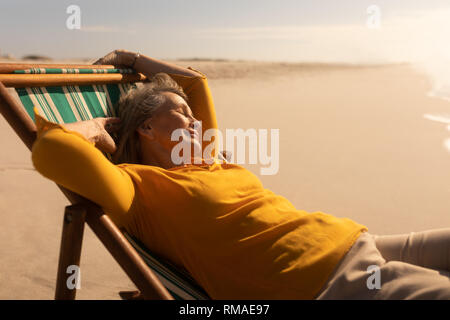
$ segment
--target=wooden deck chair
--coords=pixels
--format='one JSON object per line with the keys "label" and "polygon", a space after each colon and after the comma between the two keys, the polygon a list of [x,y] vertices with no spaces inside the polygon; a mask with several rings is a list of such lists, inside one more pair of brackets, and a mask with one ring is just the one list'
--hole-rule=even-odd
{"label": "wooden deck chair", "polygon": [[[144,75],[135,73],[130,69],[120,70],[108,65],[15,64],[2,63],[0,67],[0,112],[30,150],[36,137],[33,108],[37,107],[40,114],[52,122],[63,123],[115,115],[114,106],[121,94],[139,82],[146,80]],[[99,206],[77,194],[59,186],[72,205],[65,207],[55,295],[55,299],[76,299],[76,289],[70,289],[66,286],[68,265],[79,265],[85,221],[140,291],[119,292],[121,298],[158,299],[188,299],[209,299],[207,294],[190,276],[185,270],[179,270],[169,262],[153,254],[138,240],[117,227]],[[15,88],[19,98],[13,96],[9,88]]]}

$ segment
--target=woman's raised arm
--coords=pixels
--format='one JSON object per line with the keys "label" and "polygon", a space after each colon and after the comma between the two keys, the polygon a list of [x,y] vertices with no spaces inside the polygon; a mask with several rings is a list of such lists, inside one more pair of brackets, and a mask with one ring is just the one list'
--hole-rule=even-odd
{"label": "woman's raised arm", "polygon": [[175,74],[190,77],[204,76],[194,70],[182,67],[171,63],[156,59],[137,53],[125,50],[114,50],[98,60],[93,64],[113,65],[119,67],[125,67],[132,68],[150,78],[154,75],[161,72],[169,74]]}
{"label": "woman's raised arm", "polygon": [[[93,64],[102,64],[113,65],[117,67],[125,67],[132,68],[150,78],[157,73],[163,72],[168,74],[181,86],[188,97],[188,103],[192,111],[197,119],[202,121],[202,128],[203,132],[208,129],[217,129],[218,127],[216,115],[212,96],[206,76],[202,73],[189,67],[185,68],[168,62],[162,61],[140,54],[125,50],[114,50],[98,60]],[[211,142],[203,141],[203,149]]]}
{"label": "woman's raised arm", "polygon": [[[134,198],[134,185],[129,175],[119,167],[112,164],[95,146],[96,142],[102,144],[96,137],[98,133],[93,133],[89,138],[84,135],[96,130],[85,124],[77,127],[81,130],[76,130],[76,124],[65,127],[60,125],[49,122],[36,114],[36,124],[38,128],[38,137],[32,148],[32,161],[38,172],[60,185],[93,201],[102,207],[118,224],[130,208]],[[68,130],[69,126],[73,130]]]}

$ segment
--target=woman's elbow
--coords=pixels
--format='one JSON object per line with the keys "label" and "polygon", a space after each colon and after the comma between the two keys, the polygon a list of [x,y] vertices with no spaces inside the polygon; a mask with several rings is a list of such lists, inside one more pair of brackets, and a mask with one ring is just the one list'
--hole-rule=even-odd
{"label": "woman's elbow", "polygon": [[45,177],[50,178],[49,175],[48,169],[51,168],[51,164],[49,163],[50,157],[49,142],[47,138],[44,136],[35,141],[32,147],[31,159],[33,164],[34,168]]}

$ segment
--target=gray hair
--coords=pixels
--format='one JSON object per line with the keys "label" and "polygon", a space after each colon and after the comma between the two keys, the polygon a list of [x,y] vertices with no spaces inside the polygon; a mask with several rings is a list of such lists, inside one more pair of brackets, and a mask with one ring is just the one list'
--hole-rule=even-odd
{"label": "gray hair", "polygon": [[179,95],[187,101],[187,97],[181,86],[165,73],[157,73],[149,82],[130,90],[125,94],[120,97],[116,110],[118,110],[118,116],[121,120],[120,127],[114,137],[116,142],[117,148],[116,152],[112,155],[112,162],[116,164],[123,163],[130,163],[141,164],[141,159],[140,144],[137,129],[165,103],[167,97],[161,93],[167,92],[171,92]]}

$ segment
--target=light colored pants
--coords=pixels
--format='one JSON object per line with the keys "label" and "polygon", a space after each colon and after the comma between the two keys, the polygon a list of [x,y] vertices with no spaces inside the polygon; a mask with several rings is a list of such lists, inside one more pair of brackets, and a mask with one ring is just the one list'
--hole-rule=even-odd
{"label": "light colored pants", "polygon": [[445,299],[450,300],[450,228],[395,235],[373,235],[367,232],[363,233],[336,267],[330,277],[328,282],[315,298],[320,299]]}

